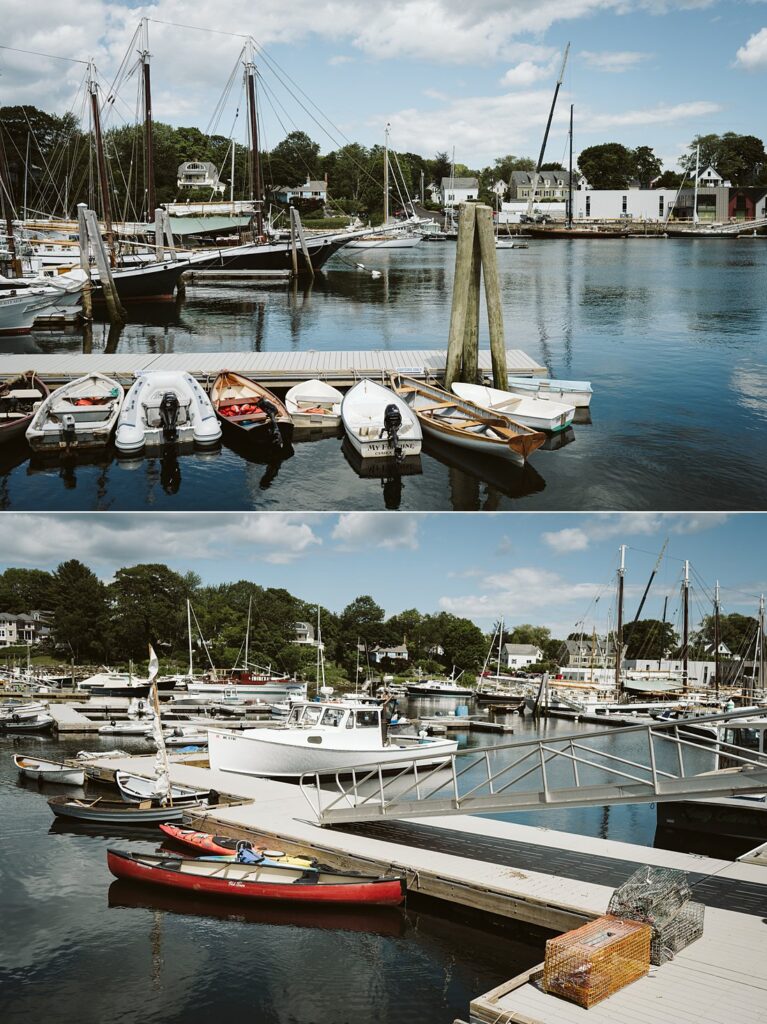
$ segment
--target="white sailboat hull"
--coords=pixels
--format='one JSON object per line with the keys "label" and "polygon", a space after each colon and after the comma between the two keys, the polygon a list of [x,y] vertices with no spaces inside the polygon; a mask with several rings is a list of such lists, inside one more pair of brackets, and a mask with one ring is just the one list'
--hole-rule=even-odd
{"label": "white sailboat hull", "polygon": [[422,240],[421,235],[410,236],[404,235],[399,237],[360,239],[356,239],[348,243],[344,248],[351,249],[407,249],[412,248],[419,244]]}
{"label": "white sailboat hull", "polygon": [[225,695],[234,692],[238,697],[255,696],[266,699],[275,700],[282,700],[292,695],[303,699],[306,695],[306,685],[290,681],[286,682],[278,681],[267,681],[255,683],[233,683],[229,680],[220,682],[188,682],[187,687],[187,692],[206,696]]}

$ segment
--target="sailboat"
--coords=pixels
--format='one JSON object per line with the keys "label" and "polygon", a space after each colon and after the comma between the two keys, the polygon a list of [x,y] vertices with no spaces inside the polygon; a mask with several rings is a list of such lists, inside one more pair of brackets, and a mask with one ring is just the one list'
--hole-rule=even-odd
{"label": "sailboat", "polygon": [[[502,618],[492,638],[481,674],[477,678],[475,697],[478,705],[499,705],[508,706],[515,710],[522,710],[527,694],[519,692],[520,685],[529,684],[528,680],[502,675],[501,670],[501,661],[504,633],[504,619]],[[488,667],[494,651],[497,636],[497,658],[495,674],[491,674]]]}

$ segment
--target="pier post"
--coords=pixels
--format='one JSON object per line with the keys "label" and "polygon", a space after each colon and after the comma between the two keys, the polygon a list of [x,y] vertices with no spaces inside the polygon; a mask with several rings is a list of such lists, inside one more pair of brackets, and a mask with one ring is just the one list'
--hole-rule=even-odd
{"label": "pier post", "polygon": [[166,209],[162,209],[162,225],[165,237],[165,242],[170,254],[171,261],[177,261],[176,247],[170,222],[170,215]]}
{"label": "pier post", "polygon": [[471,203],[464,203],[460,209],[451,313],[445,372],[443,384],[446,390],[450,390],[452,383],[462,378],[465,337],[466,333],[470,286],[472,278],[476,221],[476,205]]}
{"label": "pier post", "polygon": [[155,253],[155,258],[161,262],[164,260],[164,235],[163,212],[160,208],[154,210]]}
{"label": "pier post", "polygon": [[296,230],[294,218],[294,209],[291,205],[289,212],[290,228],[290,238],[291,252],[292,268],[294,279],[298,274],[298,262],[297,253]]}
{"label": "pier post", "polygon": [[86,223],[99,273],[99,277],[110,322],[125,322],[126,316],[118,295],[96,217],[95,212],[87,209],[85,213]]}
{"label": "pier post", "polygon": [[500,294],[500,287],[491,208],[485,205],[479,205],[476,211],[476,225],[481,252],[488,320],[494,388],[506,390],[508,386],[508,378],[503,318]]}
{"label": "pier post", "polygon": [[77,209],[80,258],[80,267],[87,276],[82,295],[83,316],[87,323],[92,323],[93,314],[92,297],[92,284],[89,254],[88,231],[85,213],[87,208],[85,204],[78,204]]}
{"label": "pier post", "polygon": [[475,229],[469,278],[465,327],[464,331],[462,380],[473,384],[478,382],[478,354],[480,289],[482,261],[478,234]]}
{"label": "pier post", "polygon": [[301,220],[299,211],[291,206],[291,212],[294,217],[296,230],[307,267],[312,278],[314,277],[314,271],[310,254],[305,237],[303,226]]}

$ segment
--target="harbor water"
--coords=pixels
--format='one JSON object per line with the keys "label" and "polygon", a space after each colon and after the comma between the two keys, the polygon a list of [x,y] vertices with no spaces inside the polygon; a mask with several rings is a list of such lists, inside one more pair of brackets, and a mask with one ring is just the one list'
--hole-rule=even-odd
{"label": "harbor water", "polygon": [[[338,436],[296,443],[286,457],[271,458],[231,449],[119,461],[111,451],[82,463],[31,463],[25,443],[0,449],[0,508],[21,510],[352,509],[466,510],[535,509],[758,510],[767,506],[767,307],[764,302],[767,244],[762,238],[685,240],[634,238],[607,242],[531,240],[529,249],[498,251],[508,347],[521,348],[556,377],[591,380],[595,391],[590,412],[565,435],[557,435],[521,469],[498,459],[468,457],[429,442],[412,476],[380,467],[362,467],[373,476],[363,477]],[[176,302],[130,309],[130,323],[119,332],[95,325],[93,352],[170,353],[445,348],[448,333],[455,248],[452,243],[424,243],[411,250],[368,251],[336,255],[312,284],[193,285]],[[83,351],[80,333],[37,332],[27,338],[0,340],[0,352],[58,353]],[[376,279],[354,264],[381,272]],[[483,321],[480,344],[488,344]]]}

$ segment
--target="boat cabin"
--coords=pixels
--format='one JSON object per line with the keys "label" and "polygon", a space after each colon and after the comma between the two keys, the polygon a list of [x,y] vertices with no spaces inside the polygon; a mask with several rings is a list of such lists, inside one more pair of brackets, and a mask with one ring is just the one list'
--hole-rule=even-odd
{"label": "boat cabin", "polygon": [[[767,763],[767,715],[762,717],[744,718],[723,723],[717,727],[718,739],[721,745],[718,754],[718,769],[742,767],[742,758],[752,757]],[[741,748],[733,751],[732,747]],[[731,758],[728,754],[737,755]]]}
{"label": "boat cabin", "polygon": [[369,729],[381,731],[381,707],[364,704],[345,705],[334,703],[327,704],[311,702],[292,707],[287,719],[286,728],[337,729]]}

